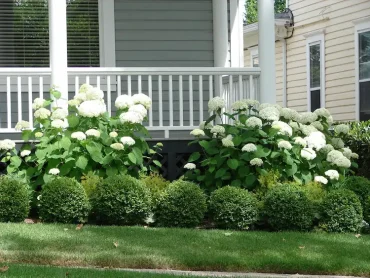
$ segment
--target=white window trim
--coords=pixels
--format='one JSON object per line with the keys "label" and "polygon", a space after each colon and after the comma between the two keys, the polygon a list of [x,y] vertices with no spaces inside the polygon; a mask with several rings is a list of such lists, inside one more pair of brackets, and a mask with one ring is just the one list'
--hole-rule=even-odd
{"label": "white window trim", "polygon": [[257,58],[259,54],[258,50],[258,46],[250,48],[250,67],[253,67],[253,58],[257,56]]}
{"label": "white window trim", "polygon": [[[307,84],[307,111],[311,112],[311,91],[314,90],[320,89],[320,107],[324,109],[326,105],[325,98],[326,100],[325,93],[326,84],[325,63],[325,30],[319,30],[305,35],[306,41],[306,62]],[[320,88],[310,88],[310,45],[320,44]]]}
{"label": "white window trim", "polygon": [[114,5],[114,0],[99,0],[99,33],[100,63],[100,67],[116,67],[115,35],[115,28]]}
{"label": "white window trim", "polygon": [[359,42],[358,35],[361,33],[365,32],[370,31],[370,17],[366,17],[355,21],[353,22],[355,25],[355,56],[355,79],[356,85],[355,83],[356,90],[355,88],[356,109],[356,120],[359,121],[360,119],[360,90],[359,69]]}

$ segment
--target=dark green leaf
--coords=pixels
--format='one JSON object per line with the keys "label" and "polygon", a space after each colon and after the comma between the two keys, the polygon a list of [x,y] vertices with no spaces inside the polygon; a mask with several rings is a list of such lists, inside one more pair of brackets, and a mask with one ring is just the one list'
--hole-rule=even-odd
{"label": "dark green leaf", "polygon": [[200,157],[200,153],[198,152],[194,152],[194,154],[193,152],[189,158],[188,162],[192,162],[197,161]]}
{"label": "dark green leaf", "polygon": [[227,162],[227,164],[230,168],[234,170],[238,168],[239,164],[238,160],[234,159],[229,159]]}

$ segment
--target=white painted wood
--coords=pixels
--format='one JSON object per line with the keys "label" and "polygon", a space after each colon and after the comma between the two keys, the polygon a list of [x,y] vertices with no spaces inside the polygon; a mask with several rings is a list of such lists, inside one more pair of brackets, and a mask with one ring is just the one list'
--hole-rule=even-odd
{"label": "white painted wood", "polygon": [[[283,73],[283,107],[287,107],[287,44],[286,39],[283,39],[282,42],[282,55]],[[287,3],[286,5],[288,5],[288,0]]]}
{"label": "white painted wood", "polygon": [[132,83],[131,79],[131,75],[128,75],[127,78],[128,82],[127,80],[128,84],[128,95],[131,96],[132,94],[132,84],[130,83]]}
{"label": "white painted wood", "polygon": [[68,104],[68,84],[67,61],[67,29],[66,6],[66,1],[54,0],[49,0],[49,31],[50,57],[51,79],[51,87],[56,86],[59,91],[60,91],[62,96],[60,100],[58,100],[58,104],[60,107],[67,108]]}
{"label": "white painted wood", "polygon": [[39,97],[43,99],[43,87],[44,83],[43,78],[41,75],[39,78]]}
{"label": "white painted wood", "polygon": [[114,67],[116,64],[116,51],[115,47],[116,43],[115,33],[115,21],[114,4],[114,0],[99,0],[99,36],[100,58],[100,66],[110,67]]}
{"label": "white painted wood", "polygon": [[191,74],[189,77],[189,117],[190,125],[193,126],[194,118],[194,111],[193,104],[194,106],[193,99],[193,77]]}
{"label": "white painted wood", "polygon": [[[210,101],[214,96],[213,85],[213,76],[211,75],[209,75],[209,97]],[[211,116],[211,112],[209,110],[209,112]]]}
{"label": "white painted wood", "polygon": [[242,78],[243,79],[242,75],[239,75],[238,78],[239,94],[239,100],[243,99],[244,98],[243,93],[243,82]]}
{"label": "white painted wood", "polygon": [[97,76],[97,88],[101,89],[100,88],[100,76]]}
{"label": "white painted wood", "polygon": [[[151,99],[153,98],[152,89],[152,75],[149,75],[148,78],[148,88],[149,98]],[[152,127],[153,127],[153,109],[152,104],[149,110],[149,126]]]}
{"label": "white painted wood", "polygon": [[262,103],[276,103],[275,64],[275,33],[274,0],[258,0],[258,17],[259,51],[259,65],[262,71],[260,79],[260,99]]}
{"label": "white painted wood", "polygon": [[112,110],[111,103],[112,103],[111,98],[111,76],[108,76],[107,79],[107,103],[108,113],[110,117],[111,115]]}
{"label": "white painted wood", "polygon": [[219,0],[213,0],[213,32],[214,54],[214,67],[226,67],[230,66],[228,59],[228,8],[227,1]]}
{"label": "white painted wood", "polygon": [[79,92],[79,77],[77,76],[75,76],[75,94],[76,96]]}
{"label": "white painted wood", "polygon": [[17,105],[18,110],[18,122],[22,120],[22,90],[21,81],[21,77],[18,77],[17,80],[17,94],[18,102],[17,100],[18,106]]}
{"label": "white painted wood", "polygon": [[163,102],[162,95],[163,97],[162,82],[162,75],[159,75],[158,78],[158,85],[159,103],[159,126],[163,127]]}
{"label": "white painted wood", "polygon": [[173,107],[173,80],[172,75],[169,75],[169,113],[170,119],[169,118],[170,123],[170,126],[173,126],[173,121],[174,117],[173,112],[174,114]]}
{"label": "white painted wood", "polygon": [[201,75],[199,75],[199,123],[201,123],[202,122],[204,117],[203,114],[203,76]]}
{"label": "white painted wood", "polygon": [[10,129],[11,129],[11,82],[10,77],[7,77],[7,128]]}
{"label": "white painted wood", "polygon": [[31,128],[33,125],[33,115],[32,104],[33,100],[32,93],[32,77],[28,77],[28,105],[29,121]]}
{"label": "white painted wood", "polygon": [[122,93],[122,83],[121,76],[117,76],[117,94],[119,97]]}
{"label": "white painted wood", "polygon": [[85,79],[85,83],[88,84],[90,84],[90,77],[88,74]]}
{"label": "white painted wood", "polygon": [[243,24],[242,13],[244,12],[243,5],[245,1],[241,0],[230,0],[230,43],[231,63],[231,67],[240,67],[244,66],[244,60],[243,49],[244,45],[243,40]]}
{"label": "white painted wood", "polygon": [[184,116],[183,98],[183,77],[181,74],[179,77],[179,109],[180,118],[180,126],[184,126],[184,120],[183,122]]}
{"label": "white painted wood", "polygon": [[138,93],[141,94],[142,92],[142,77],[140,74],[138,77]]}

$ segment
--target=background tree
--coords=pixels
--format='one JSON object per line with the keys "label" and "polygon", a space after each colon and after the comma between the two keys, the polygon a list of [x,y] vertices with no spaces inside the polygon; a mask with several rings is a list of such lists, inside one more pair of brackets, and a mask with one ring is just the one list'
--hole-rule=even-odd
{"label": "background tree", "polygon": [[[246,0],[246,23],[249,24],[257,22],[258,20],[257,1],[259,0]],[[275,9],[275,13],[279,13],[284,11],[285,10],[286,0],[275,0],[275,5],[274,3]]]}

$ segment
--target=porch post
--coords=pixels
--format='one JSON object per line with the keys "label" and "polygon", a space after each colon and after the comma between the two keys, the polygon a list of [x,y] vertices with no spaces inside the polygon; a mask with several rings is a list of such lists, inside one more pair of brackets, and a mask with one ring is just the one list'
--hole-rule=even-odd
{"label": "porch post", "polygon": [[258,31],[259,33],[259,64],[261,69],[260,86],[260,99],[261,103],[276,103],[276,89],[275,56],[275,33],[274,10],[274,0],[258,0],[258,23],[259,27]]}
{"label": "porch post", "polygon": [[221,0],[213,0],[213,29],[214,51],[214,67],[229,67],[228,56],[228,14],[227,1]]}
{"label": "porch post", "polygon": [[244,52],[243,47],[244,49],[243,34],[243,20],[244,4],[245,0],[230,0],[230,41],[231,63],[231,67],[244,67]]}
{"label": "porch post", "polygon": [[66,0],[48,0],[49,8],[49,33],[50,55],[51,81],[51,86],[56,86],[62,95],[61,100],[58,100],[57,106],[66,108],[68,99],[68,84],[67,61],[67,30],[66,7]]}

